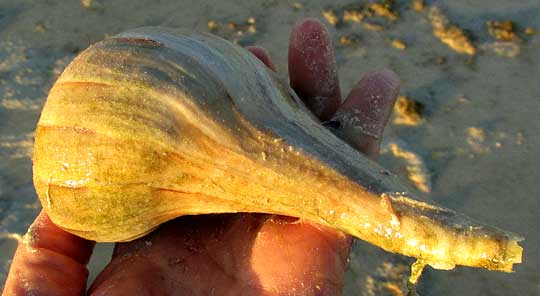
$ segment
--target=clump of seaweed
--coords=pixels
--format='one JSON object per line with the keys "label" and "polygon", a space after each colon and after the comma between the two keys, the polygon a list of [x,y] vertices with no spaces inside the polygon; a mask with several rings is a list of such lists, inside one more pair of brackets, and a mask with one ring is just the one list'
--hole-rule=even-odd
{"label": "clump of seaweed", "polygon": [[407,47],[406,43],[403,41],[399,39],[394,39],[391,44],[394,48],[402,50],[405,50]]}
{"label": "clump of seaweed", "polygon": [[236,22],[232,21],[226,22],[221,23],[217,21],[212,19],[208,20],[207,25],[209,31],[231,41],[236,44],[243,42],[245,38],[257,33],[256,20],[254,17],[250,17],[246,20],[241,22]]}
{"label": "clump of seaweed", "polygon": [[496,40],[494,42],[488,43],[482,45],[482,49],[487,50],[491,50],[496,54],[505,57],[511,58],[515,57],[519,55],[521,50],[520,44],[522,40],[518,35],[516,31],[516,25],[513,21],[509,20],[502,21],[490,21],[486,22],[488,34]]}
{"label": "clump of seaweed", "polygon": [[412,0],[410,6],[411,9],[417,12],[423,12],[425,8],[425,5],[424,0]]}
{"label": "clump of seaweed", "polygon": [[417,153],[407,148],[403,143],[399,142],[389,142],[383,147],[382,152],[392,154],[396,158],[401,159],[406,162],[407,177],[412,184],[419,190],[428,194],[431,190],[431,179],[429,171],[422,157]]}
{"label": "clump of seaweed", "polygon": [[430,19],[433,30],[433,35],[453,50],[459,53],[471,55],[476,55],[476,48],[473,43],[467,35],[462,29],[455,25],[451,24],[447,16],[444,15],[438,7],[432,6],[429,11],[428,17]]}
{"label": "clump of seaweed", "polygon": [[423,114],[424,106],[421,102],[411,99],[406,96],[400,96],[396,101],[393,112],[394,116],[393,123],[397,125],[404,125],[415,126],[421,124],[423,121]]}
{"label": "clump of seaweed", "polygon": [[322,11],[322,15],[329,24],[334,26],[340,21],[334,10],[330,9],[329,9]]}
{"label": "clump of seaweed", "polygon": [[[395,7],[395,1],[391,0],[384,0],[382,1],[358,4],[356,3],[346,5],[337,9],[327,9],[322,12],[323,16],[328,23],[333,26],[338,26],[349,23],[358,23],[365,22],[364,28],[368,30],[375,28],[384,28],[379,24],[372,22],[374,20],[367,20],[374,17],[388,21],[393,21],[397,20],[399,16]],[[380,31],[379,29],[375,29],[375,31]]]}
{"label": "clump of seaweed", "polygon": [[510,41],[519,40],[515,30],[515,23],[509,20],[503,21],[488,21],[486,24],[488,29],[488,33],[498,41]]}

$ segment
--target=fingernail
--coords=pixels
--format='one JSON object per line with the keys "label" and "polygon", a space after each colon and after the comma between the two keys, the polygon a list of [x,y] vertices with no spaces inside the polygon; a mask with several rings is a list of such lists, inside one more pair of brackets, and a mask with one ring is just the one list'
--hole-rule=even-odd
{"label": "fingernail", "polygon": [[254,55],[269,68],[273,71],[275,72],[276,71],[276,67],[274,63],[272,61],[269,54],[267,52],[264,48],[257,46],[249,46],[245,48],[249,51]]}

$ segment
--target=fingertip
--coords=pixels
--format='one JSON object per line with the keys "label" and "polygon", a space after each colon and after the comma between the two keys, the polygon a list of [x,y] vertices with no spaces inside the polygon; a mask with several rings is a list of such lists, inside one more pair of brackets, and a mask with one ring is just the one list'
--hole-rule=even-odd
{"label": "fingertip", "polygon": [[328,31],[326,27],[322,22],[315,18],[306,18],[297,22],[294,26],[293,32],[308,34],[312,32],[320,32],[324,33],[328,36]]}
{"label": "fingertip", "polygon": [[294,27],[291,33],[288,56],[288,65],[290,81],[290,85],[315,115],[324,121],[329,119],[335,112],[339,105],[341,96],[339,86],[335,56],[329,33],[325,26],[320,21],[310,18],[298,22]]}
{"label": "fingertip", "polygon": [[67,232],[55,225],[44,211],[42,210],[30,227],[26,235],[25,235],[31,247],[46,249],[56,252],[68,257],[72,258],[82,264],[86,265],[92,253],[95,242],[84,239]]}
{"label": "fingertip", "polygon": [[400,80],[396,73],[388,69],[383,69],[370,72],[364,75],[362,79],[355,85],[346,99],[337,112],[332,120],[340,123],[340,127],[337,133],[344,140],[360,151],[371,157],[375,157],[378,153],[381,139],[384,129],[392,110],[395,101],[399,93],[400,84]]}
{"label": "fingertip", "polygon": [[85,290],[88,272],[85,266],[90,257],[94,243],[70,234],[56,226],[43,210],[35,220],[17,247],[4,289],[5,295],[83,295]]}
{"label": "fingertip", "polygon": [[256,46],[249,46],[245,48],[252,53],[254,55],[269,68],[273,71],[275,72],[276,71],[276,67],[267,51],[262,47]]}
{"label": "fingertip", "polygon": [[387,85],[385,86],[387,90],[398,88],[399,90],[400,83],[400,79],[398,75],[393,71],[392,70],[387,68],[384,68],[380,70],[376,70],[366,73],[365,77],[377,83],[379,82]]}
{"label": "fingertip", "polygon": [[397,74],[389,69],[385,68],[380,70],[374,70],[366,73],[353,87],[351,91],[343,103],[340,107],[340,111],[355,109],[359,109],[365,112],[370,111],[375,118],[370,118],[380,121],[385,118],[387,118],[385,111],[388,111],[388,105],[392,106],[396,98],[400,88],[400,80]]}

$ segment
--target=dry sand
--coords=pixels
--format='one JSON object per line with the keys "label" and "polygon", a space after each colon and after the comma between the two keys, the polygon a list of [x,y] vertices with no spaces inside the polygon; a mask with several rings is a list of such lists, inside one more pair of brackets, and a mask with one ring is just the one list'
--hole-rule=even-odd
{"label": "dry sand", "polygon": [[[483,221],[524,235],[524,262],[511,274],[459,267],[451,271],[426,270],[418,291],[420,295],[540,295],[540,199],[538,195],[540,154],[536,148],[540,141],[540,82],[540,2],[536,0],[509,1],[505,0],[470,1],[466,0],[428,1],[422,11],[411,9],[409,0],[397,1],[395,16],[375,7],[371,10],[375,16],[369,17],[355,13],[355,6],[368,1],[300,1],[268,0],[264,1],[158,0],[77,1],[55,0],[0,0],[0,286],[4,282],[18,234],[22,234],[40,208],[32,185],[31,162],[33,131],[48,90],[65,65],[81,50],[93,43],[123,30],[140,26],[157,25],[209,30],[243,45],[258,44],[268,49],[282,75],[286,77],[286,58],[288,34],[292,25],[302,17],[316,17],[329,24],[335,43],[342,89],[347,91],[367,70],[388,67],[399,73],[403,83],[401,93],[423,108],[402,108],[410,113],[420,109],[422,117],[398,118],[389,124],[380,162],[401,176],[403,180],[417,185],[439,203]],[[352,254],[345,289],[345,295],[403,295],[410,258],[390,254],[358,241]],[[111,245],[99,245],[90,265],[93,278],[110,255]],[[490,36],[486,22],[512,19],[516,23],[515,32],[497,32],[493,26]]]}

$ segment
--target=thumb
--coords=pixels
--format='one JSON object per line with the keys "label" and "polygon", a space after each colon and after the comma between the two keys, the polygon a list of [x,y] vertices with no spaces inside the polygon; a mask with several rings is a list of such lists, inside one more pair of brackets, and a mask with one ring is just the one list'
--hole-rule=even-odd
{"label": "thumb", "polygon": [[30,227],[19,244],[14,256],[2,295],[84,295],[88,273],[86,266],[93,250],[94,242],[83,239],[69,233],[54,225],[46,213],[42,211]]}

